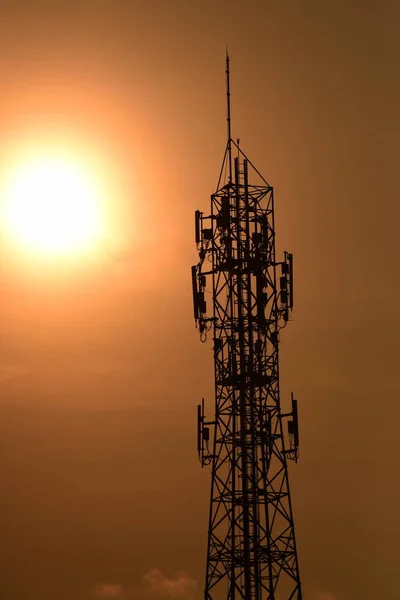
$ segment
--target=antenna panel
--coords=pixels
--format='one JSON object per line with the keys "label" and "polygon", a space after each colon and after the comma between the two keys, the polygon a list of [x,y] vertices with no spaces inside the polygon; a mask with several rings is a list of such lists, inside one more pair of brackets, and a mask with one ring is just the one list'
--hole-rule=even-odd
{"label": "antenna panel", "polygon": [[192,280],[193,302],[194,316],[195,320],[198,320],[199,316],[198,305],[198,300],[197,302],[198,297],[197,278],[197,267],[195,264],[191,269]]}
{"label": "antenna panel", "polygon": [[195,212],[195,238],[196,244],[200,243],[201,240],[200,235],[201,228],[200,224],[201,220],[201,211],[197,210]]}

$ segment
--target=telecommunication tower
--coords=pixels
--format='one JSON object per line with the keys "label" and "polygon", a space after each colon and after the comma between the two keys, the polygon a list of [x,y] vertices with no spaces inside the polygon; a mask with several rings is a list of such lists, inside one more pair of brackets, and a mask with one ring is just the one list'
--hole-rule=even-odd
{"label": "telecommunication tower", "polygon": [[[215,411],[210,420],[205,417],[204,400],[198,407],[198,452],[202,466],[211,465],[211,490],[205,587],[205,600],[302,600],[288,472],[288,460],[297,461],[299,441],[297,403],[292,394],[291,412],[283,414],[280,402],[278,347],[280,331],[288,323],[293,303],[293,265],[292,254],[285,252],[282,261],[277,261],[275,254],[275,230],[273,189],[257,170],[231,135],[230,70],[228,54],[226,60],[227,108],[227,144],[216,192],[211,195],[211,214],[195,211],[195,236],[199,257],[199,263],[192,267],[192,279],[195,321],[203,342],[211,332],[214,345]],[[211,284],[212,314],[207,313],[206,294]]]}

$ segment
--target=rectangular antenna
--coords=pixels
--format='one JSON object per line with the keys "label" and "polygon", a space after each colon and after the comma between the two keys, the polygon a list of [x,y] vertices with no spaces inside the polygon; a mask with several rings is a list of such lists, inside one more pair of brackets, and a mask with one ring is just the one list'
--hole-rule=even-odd
{"label": "rectangular antenna", "polygon": [[200,457],[201,449],[201,433],[202,413],[202,405],[198,405],[197,408],[197,450]]}
{"label": "rectangular antenna", "polygon": [[290,308],[293,309],[293,254],[289,253],[288,255],[289,269],[289,275],[290,279],[289,280],[289,286]]}
{"label": "rectangular antenna", "polygon": [[194,319],[197,321],[199,317],[198,306],[198,297],[197,276],[197,267],[195,264],[191,269],[192,279],[193,299]]}
{"label": "rectangular antenna", "polygon": [[201,240],[200,235],[200,227],[201,211],[197,210],[195,212],[195,240],[196,244],[200,243]]}

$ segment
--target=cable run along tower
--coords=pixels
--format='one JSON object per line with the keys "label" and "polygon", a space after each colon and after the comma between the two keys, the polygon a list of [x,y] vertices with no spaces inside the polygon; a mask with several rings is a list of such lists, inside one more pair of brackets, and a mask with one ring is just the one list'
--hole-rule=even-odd
{"label": "cable run along tower", "polygon": [[[204,399],[198,407],[198,452],[202,466],[211,466],[211,485],[205,589],[204,600],[302,600],[294,526],[287,465],[289,460],[297,461],[299,444],[297,402],[292,396],[291,413],[282,413],[280,402],[278,348],[280,332],[287,325],[293,305],[293,256],[285,251],[283,259],[277,261],[275,253],[275,230],[273,189],[257,170],[231,136],[230,70],[228,54],[226,60],[227,108],[227,144],[216,192],[211,195],[211,212],[207,214],[197,210],[195,214],[195,236],[199,257],[199,263],[192,267],[192,279],[195,321],[202,341],[212,337],[214,350],[215,408],[211,417],[204,414]],[[212,305],[207,311],[206,293],[211,287]]]}

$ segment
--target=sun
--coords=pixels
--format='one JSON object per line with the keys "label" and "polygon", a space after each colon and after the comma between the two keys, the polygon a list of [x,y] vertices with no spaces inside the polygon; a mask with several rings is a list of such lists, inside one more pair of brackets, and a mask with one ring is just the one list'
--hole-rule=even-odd
{"label": "sun", "polygon": [[52,255],[67,254],[88,250],[98,241],[101,231],[101,213],[99,193],[90,175],[81,168],[79,164],[62,157],[42,156],[19,165],[11,172],[6,188],[3,192],[2,215],[6,234],[31,251]]}

